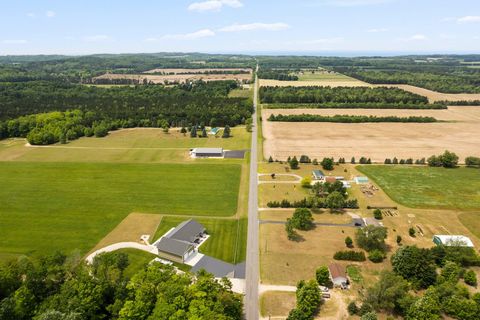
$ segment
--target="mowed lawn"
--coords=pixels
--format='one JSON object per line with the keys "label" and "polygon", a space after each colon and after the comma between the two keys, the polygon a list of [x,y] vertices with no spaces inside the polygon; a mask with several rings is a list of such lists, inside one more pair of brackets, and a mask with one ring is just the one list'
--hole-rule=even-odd
{"label": "mowed lawn", "polygon": [[408,207],[417,208],[460,209],[480,209],[480,170],[472,168],[466,168],[464,167],[452,169],[409,166],[373,165],[371,166],[359,166],[357,169],[367,175],[373,180],[395,201]]}
{"label": "mowed lawn", "polygon": [[69,253],[76,250],[85,253],[114,228],[131,212],[213,216],[233,216],[236,212],[241,170],[241,165],[231,164],[220,165],[210,164],[136,164],[92,163],[60,163],[0,162],[0,235],[0,259],[20,254],[41,254],[59,250]]}
{"label": "mowed lawn", "polygon": [[[202,218],[200,219],[195,219],[205,227],[210,237],[200,248],[200,252],[221,260],[232,263],[238,263],[244,261],[246,253],[247,222],[247,218],[237,219],[226,219]],[[187,218],[177,217],[163,217],[161,222],[153,239],[156,240],[172,228],[176,226]]]}

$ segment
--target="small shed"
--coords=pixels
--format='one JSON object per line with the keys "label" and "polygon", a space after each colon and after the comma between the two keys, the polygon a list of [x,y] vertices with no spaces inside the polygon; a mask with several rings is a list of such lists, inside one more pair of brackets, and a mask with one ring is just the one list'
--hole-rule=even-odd
{"label": "small shed", "polygon": [[315,180],[324,180],[325,176],[323,172],[320,170],[313,170],[312,173],[312,178]]}
{"label": "small shed", "polygon": [[329,265],[329,267],[330,277],[335,287],[340,287],[345,288],[348,286],[349,282],[347,277],[345,268],[341,265],[334,263]]}
{"label": "small shed", "polygon": [[462,235],[434,235],[433,240],[434,243],[438,246],[442,245],[445,246],[470,247],[474,248],[474,245],[470,238],[467,237]]}
{"label": "small shed", "polygon": [[365,184],[369,182],[369,179],[367,177],[363,176],[357,176],[359,177],[355,177],[354,179],[357,184]]}
{"label": "small shed", "polygon": [[325,178],[325,182],[331,183],[335,183],[337,181],[336,177],[332,176],[326,176]]}

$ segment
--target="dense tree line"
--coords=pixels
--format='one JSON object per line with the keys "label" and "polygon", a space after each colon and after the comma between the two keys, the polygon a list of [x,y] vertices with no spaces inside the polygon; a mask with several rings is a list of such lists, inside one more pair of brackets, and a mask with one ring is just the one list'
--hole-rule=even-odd
{"label": "dense tree line", "polygon": [[448,105],[453,106],[480,106],[480,100],[462,100],[458,101],[440,101],[436,102],[436,103]]}
{"label": "dense tree line", "polygon": [[431,123],[440,121],[433,117],[417,116],[402,117],[392,116],[385,116],[381,117],[377,116],[344,115],[327,116],[312,114],[302,114],[296,115],[292,114],[288,115],[279,114],[277,115],[271,114],[267,121],[282,122],[323,122],[346,123],[376,123],[385,122],[408,123]]}
{"label": "dense tree line", "polygon": [[88,136],[109,130],[134,127],[185,127],[194,125],[205,126],[234,126],[245,122],[252,114],[251,102],[244,98],[227,98],[228,93],[238,85],[233,81],[204,83],[200,81],[193,84],[185,84],[170,88],[159,86],[148,86],[113,88],[99,88],[50,82],[35,82],[0,84],[0,138],[13,137],[26,137],[30,134],[32,142],[36,144],[48,144],[60,141],[61,135],[66,135],[68,140],[73,140],[84,135]]}
{"label": "dense tree line", "polygon": [[430,109],[448,109],[447,103],[422,104],[400,103],[387,103],[389,104],[381,103],[347,103],[329,102],[318,104],[312,104],[308,103],[304,104],[278,103],[272,104],[265,104],[261,107],[268,109],[296,109],[300,108],[321,109],[419,109],[423,110]]}
{"label": "dense tree line", "polygon": [[335,69],[337,71],[365,82],[376,84],[407,84],[445,93],[480,93],[480,71],[472,72],[467,69],[455,70],[443,70],[437,73],[423,71],[383,70],[368,70],[357,68],[343,69]]}
{"label": "dense tree line", "polygon": [[294,74],[291,74],[289,70],[271,69],[260,69],[257,74],[260,79],[271,79],[285,81],[296,81],[298,80],[298,76]]}
{"label": "dense tree line", "polygon": [[299,87],[288,86],[284,87],[261,87],[259,91],[261,103],[310,103],[314,104],[335,103],[347,104],[348,103],[358,103],[365,104],[372,103],[377,105],[381,103],[387,105],[391,104],[395,105],[402,104],[413,105],[411,104],[425,105],[429,103],[426,97],[405,91],[397,88],[377,87],[312,87]]}
{"label": "dense tree line", "polygon": [[227,280],[216,281],[213,276],[202,271],[195,275],[184,273],[177,273],[173,267],[155,262],[145,267],[132,276],[127,276],[125,271],[129,265],[128,255],[121,253],[108,253],[96,257],[92,265],[86,265],[80,257],[67,257],[61,254],[55,254],[37,259],[23,257],[0,266],[0,319],[11,320],[25,320],[30,319],[41,320],[132,319],[216,319],[233,320],[242,318],[242,298],[231,291],[231,283]]}

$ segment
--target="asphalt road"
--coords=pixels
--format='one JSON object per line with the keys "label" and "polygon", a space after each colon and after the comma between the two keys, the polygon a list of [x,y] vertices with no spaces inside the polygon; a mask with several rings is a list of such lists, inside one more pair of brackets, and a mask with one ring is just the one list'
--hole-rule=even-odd
{"label": "asphalt road", "polygon": [[249,192],[248,215],[248,233],[247,244],[246,267],[246,277],[245,312],[246,320],[254,320],[259,319],[259,232],[258,209],[258,178],[257,174],[258,170],[257,139],[257,117],[256,113],[257,107],[258,78],[256,77],[254,91],[254,113],[252,117],[254,121],[252,129],[252,135],[250,167]]}

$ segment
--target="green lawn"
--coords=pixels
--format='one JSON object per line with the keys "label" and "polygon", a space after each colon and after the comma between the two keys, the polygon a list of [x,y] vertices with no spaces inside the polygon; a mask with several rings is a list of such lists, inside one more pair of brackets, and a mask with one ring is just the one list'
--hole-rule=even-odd
{"label": "green lawn", "polygon": [[[136,212],[214,216],[230,216],[236,214],[241,170],[241,166],[234,164],[217,165],[213,164],[140,164],[90,163],[0,162],[0,235],[0,259],[21,254],[42,254],[58,250],[69,253],[75,250],[85,253],[110,231],[130,212]],[[215,249],[210,245],[210,250]]]}
{"label": "green lawn", "polygon": [[[247,219],[243,218],[238,220],[236,219],[214,219],[202,218],[196,220],[205,226],[210,237],[200,248],[200,252],[230,263],[237,263],[245,260],[247,236]],[[161,222],[159,227],[156,232],[154,238],[156,240],[166,232],[180,223],[185,220],[185,218],[177,217],[164,217]]]}
{"label": "green lawn", "polygon": [[425,167],[404,166],[371,165],[373,166],[358,166],[357,169],[367,175],[373,180],[395,201],[406,206],[414,208],[464,209],[476,209],[480,208],[480,170],[471,168],[464,168],[464,167],[452,169]]}
{"label": "green lawn", "polygon": [[150,262],[157,257],[156,255],[143,251],[135,249],[121,249],[115,252],[122,253],[126,253],[128,256],[129,265],[124,272],[126,276],[130,278],[144,268]]}
{"label": "green lawn", "polygon": [[250,148],[250,134],[242,125],[231,129],[232,137],[227,139],[221,138],[222,131],[216,136],[210,135],[206,138],[190,138],[189,134],[181,134],[178,129],[171,129],[167,135],[161,129],[145,128],[139,128],[114,131],[104,138],[84,137],[63,145],[58,144],[45,147],[25,147],[26,141],[18,140],[6,140],[0,141],[0,161],[11,160],[21,161],[64,162],[112,162],[145,163],[174,162],[209,162],[230,163],[238,163],[244,160],[223,159],[219,160],[210,159],[204,160],[200,159],[192,160],[189,156],[189,149],[197,147],[221,147],[227,150],[242,150]]}

